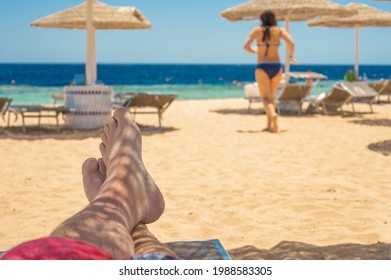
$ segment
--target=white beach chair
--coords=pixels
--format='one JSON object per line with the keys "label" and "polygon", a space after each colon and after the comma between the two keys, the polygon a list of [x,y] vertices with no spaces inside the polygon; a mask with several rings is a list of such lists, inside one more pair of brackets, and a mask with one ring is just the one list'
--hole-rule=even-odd
{"label": "white beach chair", "polygon": [[[275,99],[276,107],[279,113],[291,111],[295,112],[302,113],[302,105],[305,100],[310,94],[311,89],[317,86],[320,81],[329,78],[323,74],[310,71],[305,72],[296,72],[284,73],[275,95]],[[244,86],[244,98],[249,101],[249,109],[251,109],[251,104],[254,102],[258,102],[262,101],[259,91],[257,83],[252,83]],[[297,84],[288,83],[287,77],[291,78],[295,78],[297,80],[310,80],[312,81],[310,85],[304,84],[303,83]]]}
{"label": "white beach chair", "polygon": [[306,113],[316,113],[320,112],[324,114],[328,114],[332,113],[334,114],[339,113],[343,113],[343,106],[347,104],[352,98],[351,94],[342,88],[337,84],[332,87],[330,91],[322,93],[315,97],[311,99],[306,99],[310,103]]}
{"label": "white beach chair", "polygon": [[277,102],[277,110],[280,115],[283,112],[297,112],[300,116],[302,113],[302,105],[306,97],[309,95],[313,85],[301,84],[285,84],[283,87],[276,100]]}
{"label": "white beach chair", "polygon": [[373,113],[373,109],[372,104],[375,100],[375,98],[379,96],[379,93],[377,92],[365,82],[358,81],[356,82],[346,82],[340,83],[337,85],[349,93],[352,97],[350,101],[350,103],[352,106],[353,113],[355,113],[355,110],[354,103],[366,103],[370,106],[370,110],[372,114]]}
{"label": "white beach chair", "polygon": [[[255,83],[246,84],[244,87],[244,98],[248,100],[249,101],[249,105],[248,109],[251,109],[251,104],[255,102],[262,102],[261,94],[260,94],[258,85],[255,81]],[[285,84],[285,80],[282,80],[279,85],[276,93],[275,98],[276,100],[276,98],[282,90],[282,89]]]}
{"label": "white beach chair", "polygon": [[257,83],[249,83],[251,84],[246,84],[244,87],[244,98],[248,100],[249,102],[249,104],[248,109],[250,110],[253,102],[260,102],[262,101],[261,96],[259,92],[258,85]]}
{"label": "white beach chair", "polygon": [[377,100],[379,102],[382,95],[388,95],[387,102],[390,102],[391,100],[391,80],[389,79],[382,79],[374,83],[368,83],[368,85],[374,89],[379,95]]}

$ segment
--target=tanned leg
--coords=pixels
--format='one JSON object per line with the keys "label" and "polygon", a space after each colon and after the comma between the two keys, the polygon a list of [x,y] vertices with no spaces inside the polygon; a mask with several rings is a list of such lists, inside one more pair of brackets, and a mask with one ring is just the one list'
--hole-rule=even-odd
{"label": "tanned leg", "polygon": [[[135,251],[135,255],[148,254],[154,253],[155,254],[161,254],[171,256],[175,258],[179,258],[176,254],[166,246],[159,241],[148,229],[146,225],[142,223],[138,223],[134,229],[131,233],[131,238],[133,239]],[[93,158],[90,158],[85,161],[82,168],[83,180],[84,189],[88,200],[92,201],[99,192],[102,185],[106,177],[106,168],[101,158],[97,160]]]}
{"label": "tanned leg", "polygon": [[280,71],[277,75],[272,78],[270,86],[270,94],[269,98],[272,102],[272,106],[269,110],[273,110],[274,114],[272,116],[272,123],[271,130],[273,133],[277,133],[279,132],[278,121],[278,115],[275,108],[274,104],[274,100],[276,92],[281,80],[282,76],[282,70],[280,70]]}
{"label": "tanned leg", "polygon": [[[87,207],[61,224],[52,232],[52,236],[73,238],[98,247],[109,253],[116,259],[128,259],[134,255],[134,244],[128,230],[133,230],[138,223],[151,223],[157,220],[163,212],[164,208],[163,196],[149,175],[143,164],[141,154],[141,134],[139,129],[132,119],[129,112],[125,109],[119,109],[114,112],[113,117],[105,127],[101,137],[103,143],[99,146],[106,169],[106,178],[101,188]],[[88,193],[90,197],[94,194]]]}
{"label": "tanned leg", "polygon": [[135,228],[131,234],[134,242],[135,251],[135,255],[148,254],[160,254],[170,256],[179,259],[179,257],[170,249],[165,245],[160,242],[148,229],[146,225],[140,222]]}
{"label": "tanned leg", "polygon": [[271,92],[271,83],[269,78],[265,72],[261,69],[256,69],[255,74],[256,80],[258,85],[264,107],[267,117],[267,128],[264,130],[272,131],[272,125],[273,117],[276,113],[275,114],[274,104],[274,100],[270,100]]}

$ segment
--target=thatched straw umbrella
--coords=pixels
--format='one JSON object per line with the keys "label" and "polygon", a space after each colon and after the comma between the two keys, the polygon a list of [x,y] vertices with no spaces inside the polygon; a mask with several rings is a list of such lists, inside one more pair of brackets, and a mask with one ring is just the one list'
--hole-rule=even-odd
{"label": "thatched straw umbrella", "polygon": [[133,7],[115,7],[93,0],[86,0],[86,2],[66,10],[62,11],[56,13],[37,20],[31,23],[32,27],[53,28],[80,29],[87,29],[87,50],[86,73],[86,80],[88,86],[94,84],[97,78],[96,61],[95,30],[122,29],[147,29],[152,28],[151,22],[137,9]]}
{"label": "thatched straw umbrella", "polygon": [[307,25],[309,26],[318,27],[346,28],[355,28],[355,73],[358,78],[359,74],[358,58],[359,32],[359,28],[366,27],[387,27],[391,26],[391,14],[387,12],[377,9],[361,3],[351,3],[346,5],[346,9],[357,11],[357,14],[350,16],[346,17],[324,16],[318,19],[310,21]]}
{"label": "thatched straw umbrella", "polygon": [[[272,10],[275,14],[278,21],[285,21],[285,28],[289,33],[289,21],[303,21],[311,19],[317,16],[326,15],[336,15],[341,16],[354,14],[355,12],[346,9],[341,5],[325,0],[254,0],[229,8],[221,13],[222,17],[231,21],[259,20],[259,17],[261,13],[267,10]],[[289,72],[289,59],[288,49],[286,49],[286,55],[285,72]]]}

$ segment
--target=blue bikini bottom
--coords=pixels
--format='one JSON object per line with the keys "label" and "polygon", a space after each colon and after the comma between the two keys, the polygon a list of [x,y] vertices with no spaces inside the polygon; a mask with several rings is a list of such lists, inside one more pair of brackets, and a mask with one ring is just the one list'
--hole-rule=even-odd
{"label": "blue bikini bottom", "polygon": [[271,79],[279,73],[282,67],[280,62],[263,62],[258,64],[257,64],[256,68],[258,69],[262,69],[268,76],[270,80]]}

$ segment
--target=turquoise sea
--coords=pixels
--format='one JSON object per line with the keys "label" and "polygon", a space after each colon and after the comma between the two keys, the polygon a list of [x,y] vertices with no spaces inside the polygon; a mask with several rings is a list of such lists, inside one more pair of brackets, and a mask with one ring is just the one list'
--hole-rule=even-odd
{"label": "turquoise sea", "polygon": [[[236,86],[230,85],[204,85],[200,86],[196,85],[124,85],[120,86],[113,86],[114,94],[118,93],[133,92],[141,92],[178,94],[180,100],[201,99],[237,98],[243,97],[243,86],[241,85]],[[30,105],[51,104],[53,101],[50,94],[57,92],[63,92],[63,87],[24,86],[0,86],[0,97],[9,97],[13,98],[12,104],[28,104]],[[332,81],[321,82],[321,84],[312,90],[312,94],[318,94],[325,91],[331,87],[334,82]]]}
{"label": "turquoise sea", "polygon": [[[102,83],[112,86],[114,93],[137,92],[162,93],[178,94],[180,100],[199,99],[238,98],[243,97],[243,84],[254,82],[254,65],[161,65],[139,64],[104,64],[98,66],[98,76]],[[52,103],[51,94],[55,92],[62,93],[65,85],[69,85],[70,81],[74,79],[76,75],[84,72],[84,64],[0,64],[0,97],[13,97],[13,104],[28,104],[35,105]],[[347,70],[352,69],[353,65],[293,65],[290,71],[314,71],[328,76],[327,80],[322,81],[312,90],[312,94],[316,95],[329,90],[334,83],[342,80]],[[371,81],[375,81],[381,78],[391,78],[391,66],[377,65],[360,66],[360,72],[363,78]]]}

